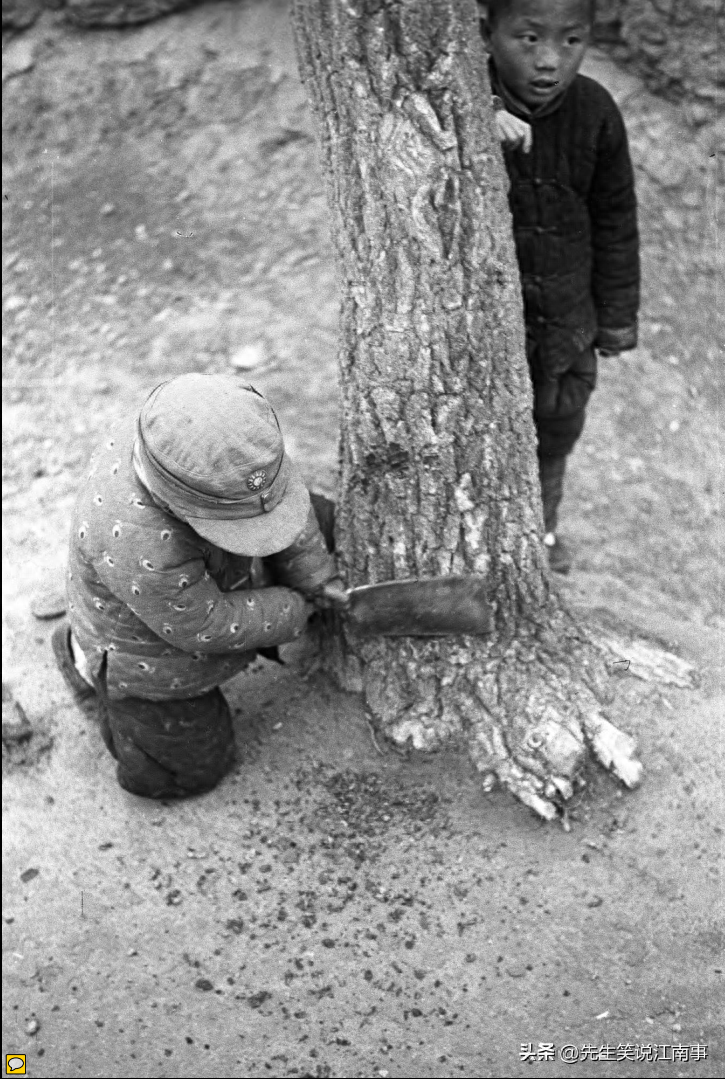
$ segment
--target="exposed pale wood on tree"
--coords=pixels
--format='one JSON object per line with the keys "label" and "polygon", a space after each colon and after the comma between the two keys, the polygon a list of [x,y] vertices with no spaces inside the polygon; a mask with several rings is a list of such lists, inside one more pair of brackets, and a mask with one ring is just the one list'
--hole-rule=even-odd
{"label": "exposed pale wood on tree", "polygon": [[698,682],[697,673],[691,664],[670,652],[641,640],[627,640],[607,635],[598,638],[599,645],[617,657],[612,664],[614,670],[625,670],[632,675],[645,681],[651,681],[684,689],[694,688]]}
{"label": "exposed pale wood on tree", "polygon": [[340,364],[342,389],[341,488],[337,539],[343,573],[351,586],[394,578],[465,572],[488,574],[497,630],[491,638],[385,639],[358,641],[342,627],[330,644],[330,662],[344,686],[361,691],[378,727],[394,741],[429,750],[451,741],[465,743],[489,786],[495,777],[540,814],[552,818],[582,769],[588,743],[631,786],[640,776],[630,740],[606,724],[598,706],[610,694],[600,657],[548,587],[519,282],[506,197],[506,178],[494,131],[486,64],[473,0],[295,0],[294,17],[299,63],[319,125],[341,278]]}

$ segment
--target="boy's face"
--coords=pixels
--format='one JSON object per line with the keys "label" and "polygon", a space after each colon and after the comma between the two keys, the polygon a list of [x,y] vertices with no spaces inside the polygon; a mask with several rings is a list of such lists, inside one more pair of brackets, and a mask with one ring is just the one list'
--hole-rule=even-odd
{"label": "boy's face", "polygon": [[575,77],[588,46],[591,26],[590,6],[587,0],[512,0],[509,8],[499,15],[486,35],[498,74],[505,86],[520,100],[532,107],[543,105],[566,89]]}

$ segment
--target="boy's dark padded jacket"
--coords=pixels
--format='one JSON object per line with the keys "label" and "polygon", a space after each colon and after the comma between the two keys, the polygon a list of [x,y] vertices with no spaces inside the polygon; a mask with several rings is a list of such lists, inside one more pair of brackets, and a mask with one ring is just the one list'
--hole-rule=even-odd
{"label": "boy's dark padded jacket", "polygon": [[561,98],[533,116],[517,109],[497,84],[495,71],[491,74],[494,88],[505,100],[506,108],[532,124],[533,145],[530,152],[503,149],[510,182],[509,197],[524,298],[528,353],[535,382],[558,378],[588,346],[613,351],[631,349],[637,344],[637,314],[639,303],[639,251],[634,181],[625,128],[619,109],[608,92],[595,81],[579,74]]}

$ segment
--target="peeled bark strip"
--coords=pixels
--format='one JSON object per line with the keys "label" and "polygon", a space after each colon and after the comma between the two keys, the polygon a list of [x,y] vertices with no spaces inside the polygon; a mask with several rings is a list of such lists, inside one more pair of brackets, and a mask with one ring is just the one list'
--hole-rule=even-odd
{"label": "peeled bark strip", "polygon": [[554,817],[582,769],[588,745],[631,786],[638,776],[631,739],[609,737],[598,705],[609,693],[599,654],[549,590],[538,484],[530,382],[525,358],[522,303],[506,194],[507,179],[495,137],[486,65],[473,0],[294,0],[294,18],[300,70],[319,123],[341,278],[342,485],[336,535],[341,567],[349,586],[415,576],[486,573],[496,617],[492,637],[356,639],[342,625],[330,644],[331,663],[344,686],[361,691],[378,727],[393,740],[429,750],[450,741],[465,742],[488,787],[496,778],[543,817]]}
{"label": "peeled bark strip", "polygon": [[598,643],[605,649],[616,657],[612,665],[614,670],[627,671],[634,676],[645,681],[652,681],[685,689],[692,688],[698,684],[697,672],[691,664],[670,652],[641,640],[625,640],[608,635],[601,638]]}

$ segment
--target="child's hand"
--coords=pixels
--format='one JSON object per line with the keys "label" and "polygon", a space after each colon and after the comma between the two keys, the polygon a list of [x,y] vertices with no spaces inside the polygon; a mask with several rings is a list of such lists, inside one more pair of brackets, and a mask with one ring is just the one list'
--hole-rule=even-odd
{"label": "child's hand", "polygon": [[530,151],[532,144],[532,130],[529,124],[503,109],[499,109],[495,113],[498,135],[502,143],[509,149],[521,148],[525,154]]}
{"label": "child's hand", "polygon": [[317,609],[327,609],[344,610],[349,606],[350,602],[349,596],[341,579],[336,577],[332,579],[318,589],[309,596]]}

